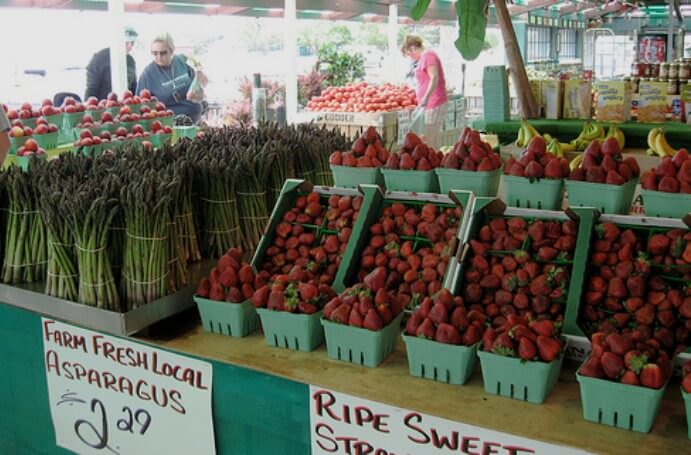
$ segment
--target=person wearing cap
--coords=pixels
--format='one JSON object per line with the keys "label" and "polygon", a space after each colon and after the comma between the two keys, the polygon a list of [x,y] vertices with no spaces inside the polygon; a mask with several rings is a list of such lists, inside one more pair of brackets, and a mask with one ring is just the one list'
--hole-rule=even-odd
{"label": "person wearing cap", "polygon": [[[92,96],[96,97],[100,100],[105,99],[112,90],[111,73],[110,52],[110,48],[105,48],[94,54],[87,67],[87,85],[85,95],[85,100]],[[137,81],[135,60],[130,54],[137,37],[137,33],[134,29],[127,27],[125,33],[125,41],[127,56],[127,87],[131,92],[135,93]]]}
{"label": "person wearing cap", "polygon": [[448,100],[446,89],[444,73],[440,58],[434,51],[424,48],[422,40],[419,36],[409,35],[405,37],[401,50],[404,56],[409,57],[416,65],[414,72],[417,83],[417,94],[418,108],[424,110],[424,138],[426,143],[436,149],[440,146],[439,141],[442,124],[445,119]]}

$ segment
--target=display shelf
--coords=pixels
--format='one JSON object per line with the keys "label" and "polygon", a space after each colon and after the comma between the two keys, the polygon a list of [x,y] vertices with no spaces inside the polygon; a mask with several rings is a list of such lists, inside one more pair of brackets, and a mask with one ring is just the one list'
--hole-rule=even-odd
{"label": "display shelf", "polygon": [[[626,122],[617,125],[625,134],[627,146],[647,148],[646,140],[649,129],[662,127],[665,131],[665,135],[671,145],[676,148],[688,146],[689,136],[691,129],[689,125],[678,122],[651,123]],[[564,119],[558,120],[532,119],[528,121],[542,134],[547,133],[557,138],[562,142],[567,142],[577,137],[581,130],[584,122],[583,120],[570,120]],[[508,143],[515,140],[521,124],[520,120],[515,120],[504,122],[487,122],[483,120],[477,120],[472,124],[473,128],[494,133],[499,135],[501,143]],[[591,120],[595,123],[607,124],[610,122],[599,122]]]}
{"label": "display shelf", "polygon": [[207,333],[199,326],[194,326],[183,335],[172,339],[140,338],[142,340],[174,351],[232,364],[271,375],[330,389],[363,398],[460,422],[554,444],[568,446],[599,454],[635,452],[640,454],[687,453],[689,448],[684,408],[677,381],[673,380],[665,394],[657,419],[650,434],[640,434],[590,423],[583,419],[578,386],[574,375],[579,364],[566,360],[558,382],[544,404],[536,405],[491,395],[484,392],[481,372],[478,365],[466,385],[460,386],[438,383],[409,375],[404,343],[398,341],[396,350],[377,368],[360,367],[329,359],[324,345],[309,353],[266,347],[261,331],[241,339],[232,339]]}

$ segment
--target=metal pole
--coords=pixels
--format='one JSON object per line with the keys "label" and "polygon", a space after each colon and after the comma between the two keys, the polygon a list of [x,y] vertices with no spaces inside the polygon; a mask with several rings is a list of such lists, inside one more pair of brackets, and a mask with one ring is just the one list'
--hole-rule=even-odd
{"label": "metal pole", "polygon": [[394,3],[389,4],[388,29],[388,62],[389,60],[388,69],[388,80],[392,82],[398,80],[399,75],[395,64],[398,50],[397,36],[398,30],[398,4]]}
{"label": "metal pole", "polygon": [[674,60],[674,22],[675,18],[674,7],[674,0],[668,0],[668,21],[667,44],[667,50],[666,61],[670,62]]}
{"label": "metal pole", "polygon": [[297,74],[297,30],[296,0],[284,0],[284,23],[285,45],[286,71],[286,113],[287,123],[291,124],[296,121],[298,105]]}
{"label": "metal pole", "polygon": [[127,88],[127,71],[125,41],[125,13],[124,0],[108,0],[108,21],[110,24],[110,54],[111,72],[112,90],[120,96]]}

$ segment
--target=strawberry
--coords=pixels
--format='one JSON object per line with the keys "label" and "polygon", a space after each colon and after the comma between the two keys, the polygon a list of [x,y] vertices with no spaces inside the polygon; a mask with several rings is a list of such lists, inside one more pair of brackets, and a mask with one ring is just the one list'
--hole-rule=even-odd
{"label": "strawberry", "polygon": [[425,318],[418,328],[416,332],[416,337],[423,337],[429,339],[434,339],[435,335],[435,329],[433,324],[431,320],[427,318]]}
{"label": "strawberry", "polygon": [[647,251],[652,255],[659,255],[666,254],[670,244],[670,240],[668,236],[664,234],[655,234],[649,239],[647,246]]}
{"label": "strawberry", "polygon": [[557,180],[563,178],[562,167],[560,161],[556,159],[551,159],[547,164],[544,169],[544,174],[545,178]]}
{"label": "strawberry", "polygon": [[299,302],[297,308],[298,312],[304,314],[313,314],[317,312],[318,311],[318,307],[312,303],[306,302]]}
{"label": "strawberry", "polygon": [[686,374],[683,379],[682,382],[682,387],[686,393],[691,393],[691,374]]}
{"label": "strawberry", "polygon": [[515,347],[514,342],[507,333],[502,333],[497,336],[492,345],[491,352],[499,355],[513,357],[511,356],[515,356]]}
{"label": "strawberry", "polygon": [[603,370],[606,376],[612,379],[616,379],[620,376],[624,369],[624,363],[623,358],[611,352],[604,352],[600,358]]}
{"label": "strawberry", "polygon": [[657,364],[649,363],[642,368],[640,375],[640,382],[642,386],[651,388],[655,389],[659,389],[663,387],[666,381],[665,376],[662,370]]}
{"label": "strawberry", "polygon": [[660,181],[658,187],[658,191],[672,193],[678,193],[680,188],[679,181],[674,178],[675,177],[665,176]]}
{"label": "strawberry", "polygon": [[348,323],[350,326],[362,328],[363,326],[363,319],[362,315],[358,309],[357,307],[354,307],[350,313]]}
{"label": "strawberry", "polygon": [[420,312],[421,311],[415,311],[412,315],[408,320],[406,324],[406,332],[408,335],[415,336],[418,328],[422,322],[423,322],[424,318]]}
{"label": "strawberry", "polygon": [[351,310],[351,306],[346,304],[342,303],[332,312],[330,316],[330,320],[334,322],[347,325],[349,321],[350,317]]}
{"label": "strawberry", "polygon": [[223,286],[219,283],[213,283],[210,288],[209,297],[210,300],[221,301],[225,300],[226,294],[225,294]]}
{"label": "strawberry", "polygon": [[627,353],[633,349],[633,345],[629,339],[617,333],[610,333],[605,339],[604,343],[607,348],[613,353],[619,356],[623,356]]}
{"label": "strawberry", "polygon": [[482,338],[483,333],[482,332],[482,325],[479,323],[472,323],[468,328],[463,335],[463,344],[467,346],[471,346],[479,342]]}
{"label": "strawberry", "polygon": [[399,168],[402,170],[414,170],[416,166],[415,160],[413,159],[409,153],[403,153],[400,157]]}
{"label": "strawberry", "polygon": [[551,247],[546,246],[542,247],[538,250],[537,256],[539,261],[548,262],[553,260],[559,254],[559,250]]}
{"label": "strawberry", "polygon": [[363,282],[367,288],[374,292],[375,291],[385,286],[387,275],[387,271],[385,267],[378,267],[364,277]]}
{"label": "strawberry", "polygon": [[640,385],[640,383],[637,374],[630,370],[626,370],[622,376],[621,375],[620,381],[622,384],[635,385],[635,386]]}
{"label": "strawberry", "polygon": [[527,360],[533,360],[537,355],[537,349],[534,342],[527,338],[528,337],[524,337],[519,339],[518,348],[518,355],[520,359]]}
{"label": "strawberry", "polygon": [[533,321],[529,323],[529,328],[539,335],[543,336],[550,337],[554,334],[555,330],[554,323],[550,320],[540,320],[538,321]]}
{"label": "strawberry", "polygon": [[423,157],[418,162],[416,168],[416,170],[421,171],[428,171],[432,170],[432,166],[427,158]]}
{"label": "strawberry", "polygon": [[252,305],[256,308],[262,308],[266,307],[268,301],[269,295],[271,290],[270,290],[269,286],[265,285],[264,286],[256,290],[253,294],[251,298]]}
{"label": "strawberry", "polygon": [[462,337],[458,330],[453,326],[449,324],[445,323],[440,323],[437,327],[434,339],[438,342],[447,344],[460,345],[462,342]]}
{"label": "strawberry", "polygon": [[207,298],[209,295],[211,288],[211,284],[209,278],[205,277],[200,279],[196,292],[196,295],[203,298]]}
{"label": "strawberry", "polygon": [[541,165],[535,161],[531,161],[525,168],[525,177],[531,179],[538,179],[542,178],[543,174],[543,169]]}
{"label": "strawberry", "polygon": [[225,297],[225,300],[232,303],[240,303],[244,301],[243,295],[241,291],[238,287],[231,287]]}
{"label": "strawberry", "polygon": [[579,374],[584,376],[598,378],[603,378],[605,375],[599,358],[595,357],[591,355],[587,359],[581,367],[580,366]]}
{"label": "strawberry", "polygon": [[615,277],[610,280],[607,292],[608,296],[614,297],[620,299],[627,298],[627,290],[623,280],[619,277]]}
{"label": "strawberry", "polygon": [[549,362],[553,361],[558,358],[560,352],[562,347],[561,342],[558,340],[553,338],[540,335],[537,339],[537,345],[540,357],[542,361]]}
{"label": "strawberry", "polygon": [[476,169],[479,172],[489,172],[493,170],[494,170],[494,165],[492,161],[489,157],[484,157],[479,163]]}
{"label": "strawberry", "polygon": [[605,183],[607,184],[616,185],[622,185],[627,182],[626,181],[616,170],[609,170],[606,175]]}
{"label": "strawberry", "polygon": [[495,329],[491,327],[487,327],[484,332],[482,337],[483,351],[490,352],[497,336]]}

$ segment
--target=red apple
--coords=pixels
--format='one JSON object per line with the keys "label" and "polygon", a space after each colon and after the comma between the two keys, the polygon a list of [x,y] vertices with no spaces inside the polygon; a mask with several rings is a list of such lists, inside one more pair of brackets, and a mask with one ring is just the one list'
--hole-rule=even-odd
{"label": "red apple", "polygon": [[36,125],[46,125],[47,127],[48,123],[47,120],[43,117],[39,117],[36,121]]}
{"label": "red apple", "polygon": [[22,119],[30,119],[32,115],[32,114],[31,110],[21,109],[19,112],[19,118]]}
{"label": "red apple", "polygon": [[156,132],[162,129],[163,127],[162,123],[160,121],[156,120],[151,123],[151,130],[152,132]]}
{"label": "red apple", "polygon": [[11,126],[15,127],[19,127],[23,129],[23,124],[20,119],[19,121],[17,118],[17,120],[13,120],[11,123]]}
{"label": "red apple", "polygon": [[118,101],[118,97],[116,93],[112,92],[110,92],[107,96],[107,101],[113,101],[117,102]]}
{"label": "red apple", "polygon": [[92,132],[88,129],[83,129],[80,133],[80,139],[90,138],[94,137],[93,136]]}
{"label": "red apple", "polygon": [[83,115],[81,121],[83,123],[93,123],[94,121],[92,117],[93,116],[87,115]]}
{"label": "red apple", "polygon": [[54,124],[50,124],[49,127],[49,132],[52,133],[57,133],[58,131],[58,129],[56,125]]}
{"label": "red apple", "polygon": [[32,128],[25,126],[23,130],[24,132],[24,136],[30,136],[34,133],[33,132]]}
{"label": "red apple", "polygon": [[112,113],[108,112],[103,112],[101,116],[101,122],[113,121],[113,117]]}
{"label": "red apple", "polygon": [[139,133],[143,133],[144,131],[143,127],[139,124],[137,124],[132,128],[132,132],[136,134]]}
{"label": "red apple", "polygon": [[172,127],[168,126],[165,126],[163,129],[164,133],[167,134],[172,134]]}
{"label": "red apple", "polygon": [[151,93],[148,89],[144,89],[140,91],[140,94],[139,94],[142,99],[147,99],[147,100],[151,98]]}
{"label": "red apple", "polygon": [[105,104],[105,107],[108,108],[118,107],[119,105],[117,101],[108,100]]}
{"label": "red apple", "polygon": [[132,92],[129,90],[125,90],[123,93],[123,97],[122,95],[123,100],[130,98],[134,97],[133,96]]}
{"label": "red apple", "polygon": [[15,110],[11,109],[7,111],[7,116],[9,120],[16,120],[19,118],[19,114],[17,110]]}
{"label": "red apple", "polygon": [[64,108],[64,112],[69,114],[76,113],[77,111],[77,109],[75,105],[66,105]]}
{"label": "red apple", "polygon": [[52,100],[48,99],[44,99],[42,102],[42,106],[53,106],[53,104]]}
{"label": "red apple", "polygon": [[83,146],[92,146],[94,142],[92,137],[85,137],[81,139],[80,140],[80,144]]}
{"label": "red apple", "polygon": [[18,126],[13,126],[15,127],[12,127],[9,133],[10,137],[16,138],[23,137],[24,135],[24,131],[22,127]]}
{"label": "red apple", "polygon": [[23,104],[22,102],[20,109],[23,110],[32,111],[33,108],[31,103],[25,102]]}
{"label": "red apple", "polygon": [[29,151],[34,152],[38,150],[38,143],[33,139],[29,139],[25,142],[24,146],[25,150]]}
{"label": "red apple", "polygon": [[100,134],[100,138],[109,140],[111,139],[111,135],[109,131],[102,131]]}
{"label": "red apple", "polygon": [[76,104],[76,100],[72,97],[66,97],[63,101],[63,106],[75,106]]}
{"label": "red apple", "polygon": [[41,109],[41,114],[44,116],[48,116],[53,115],[53,106],[51,105],[44,105]]}
{"label": "red apple", "polygon": [[35,134],[39,135],[48,134],[49,132],[49,127],[45,124],[40,124],[39,126],[38,124],[35,130]]}
{"label": "red apple", "polygon": [[124,127],[120,127],[116,130],[115,134],[120,137],[124,137],[127,136],[128,132],[127,131]]}
{"label": "red apple", "polygon": [[98,136],[92,137],[93,145],[100,145],[102,141],[100,137]]}

